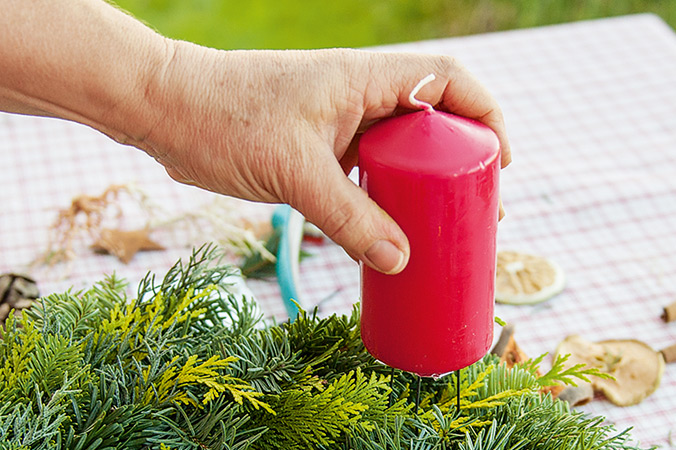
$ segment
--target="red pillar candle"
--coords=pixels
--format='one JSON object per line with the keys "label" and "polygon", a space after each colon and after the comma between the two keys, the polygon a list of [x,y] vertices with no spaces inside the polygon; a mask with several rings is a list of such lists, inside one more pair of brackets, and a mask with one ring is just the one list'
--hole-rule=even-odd
{"label": "red pillar candle", "polygon": [[496,238],[499,204],[499,142],[493,131],[480,122],[433,110],[428,104],[426,110],[384,120],[371,127],[361,138],[359,148],[360,184],[372,199],[398,223],[409,239],[411,251],[408,266],[398,275],[385,275],[361,264],[361,334],[365,346],[375,358],[388,365],[424,376],[439,376],[472,364],[486,354],[492,342],[495,268],[496,264]]}

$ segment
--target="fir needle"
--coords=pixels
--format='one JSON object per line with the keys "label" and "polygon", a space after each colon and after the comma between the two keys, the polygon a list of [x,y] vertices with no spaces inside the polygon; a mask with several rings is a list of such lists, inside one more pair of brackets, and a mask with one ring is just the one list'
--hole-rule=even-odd
{"label": "fir needle", "polygon": [[460,392],[461,374],[461,369],[456,370],[456,393],[457,407],[458,413],[460,410],[460,402],[461,396]]}

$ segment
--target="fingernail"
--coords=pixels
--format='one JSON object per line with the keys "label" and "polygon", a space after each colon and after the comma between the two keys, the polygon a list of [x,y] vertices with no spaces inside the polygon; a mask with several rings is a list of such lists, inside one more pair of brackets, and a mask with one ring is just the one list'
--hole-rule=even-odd
{"label": "fingernail", "polygon": [[405,263],[405,255],[399,248],[389,241],[383,240],[378,240],[365,252],[365,256],[368,260],[370,266],[386,274],[395,274],[403,270]]}
{"label": "fingernail", "polygon": [[504,150],[502,153],[501,160],[501,168],[505,168],[512,163],[512,156],[511,151],[508,150],[508,152],[505,156]]}

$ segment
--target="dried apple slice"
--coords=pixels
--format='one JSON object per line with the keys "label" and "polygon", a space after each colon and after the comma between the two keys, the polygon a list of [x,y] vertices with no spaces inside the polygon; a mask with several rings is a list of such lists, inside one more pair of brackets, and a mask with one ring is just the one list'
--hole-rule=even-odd
{"label": "dried apple slice", "polygon": [[641,341],[631,339],[619,340],[606,340],[595,343],[588,341],[577,335],[571,335],[560,343],[556,351],[557,355],[571,355],[565,365],[585,364],[590,367],[596,367],[600,371],[610,375],[615,379],[604,379],[597,377],[590,378],[592,387],[596,391],[601,391],[609,401],[618,406],[628,406],[637,404],[650,395],[658,388],[664,371],[665,363],[663,355]]}

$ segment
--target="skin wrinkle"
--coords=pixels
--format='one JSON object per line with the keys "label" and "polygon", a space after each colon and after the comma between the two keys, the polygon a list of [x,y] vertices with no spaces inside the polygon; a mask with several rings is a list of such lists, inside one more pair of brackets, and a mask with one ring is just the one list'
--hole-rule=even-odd
{"label": "skin wrinkle", "polygon": [[[249,162],[244,164],[241,169],[247,181],[246,185],[259,187],[251,193],[261,198],[266,202],[271,203],[283,201],[284,190],[278,181],[277,177],[271,175],[285,172],[291,170],[290,167],[278,166],[285,163],[291,165],[291,161],[285,161],[275,156],[279,149],[289,149],[293,145],[285,134],[276,134],[273,128],[264,123],[253,129],[247,136],[246,144],[252,150],[244,153]],[[267,122],[268,113],[264,112],[261,116]],[[273,135],[272,144],[269,137]],[[260,170],[261,166],[268,170]]]}
{"label": "skin wrinkle", "polygon": [[[368,95],[362,95],[362,111],[366,112],[367,111],[372,110],[378,107],[377,103],[373,104],[372,102],[373,92],[381,89],[377,82],[381,78],[379,78],[373,74],[377,71],[376,56],[373,52],[367,52],[367,72],[370,76],[365,81],[363,88],[363,92],[371,93]],[[373,120],[375,118],[369,117],[364,119]]]}
{"label": "skin wrinkle", "polygon": [[[333,161],[328,161],[325,152],[319,150],[317,146],[325,147],[311,136],[296,136],[294,143],[297,151],[292,151],[290,156],[285,162],[285,173],[299,174],[292,177],[292,183],[291,196],[285,200],[293,206],[305,209],[306,197],[309,192],[314,194],[322,191],[322,183],[327,182],[324,177],[316,178],[308,177],[308,174],[321,175],[326,172],[327,168]],[[313,157],[307,158],[302,155],[313,155]]]}
{"label": "skin wrinkle", "polygon": [[[159,66],[156,70],[152,71],[143,90],[144,94],[144,102],[153,103],[154,98],[151,94],[151,90],[158,89],[164,85],[173,65],[176,63],[177,53],[177,46],[174,40],[168,39],[164,39],[165,49],[164,63]],[[147,130],[138,137],[138,141],[145,144],[148,137],[152,135],[154,130],[159,126],[159,124],[165,121],[169,113],[168,109],[163,109],[157,120],[153,122]],[[157,156],[161,158],[163,156],[156,153],[152,156]],[[154,152],[156,151],[153,147]]]}
{"label": "skin wrinkle", "polygon": [[358,210],[356,215],[353,215],[355,211],[345,204],[340,204],[335,207],[321,224],[320,228],[324,230],[332,237],[338,237],[343,233],[350,232],[350,224],[355,223],[359,223],[365,219],[366,212],[362,210]]}
{"label": "skin wrinkle", "polygon": [[[350,150],[351,143],[353,142],[362,125],[361,120],[364,109],[363,101],[359,100],[359,89],[355,87],[355,81],[353,77],[350,77],[345,80],[344,88],[346,93],[345,98],[345,102],[346,106],[344,116],[349,124],[354,124],[351,126],[346,125],[344,133],[337,132],[333,138],[334,148],[345,149],[339,159],[344,172],[349,172],[349,163],[343,164],[343,159]],[[354,159],[356,164],[356,157],[351,157],[348,159]]]}

